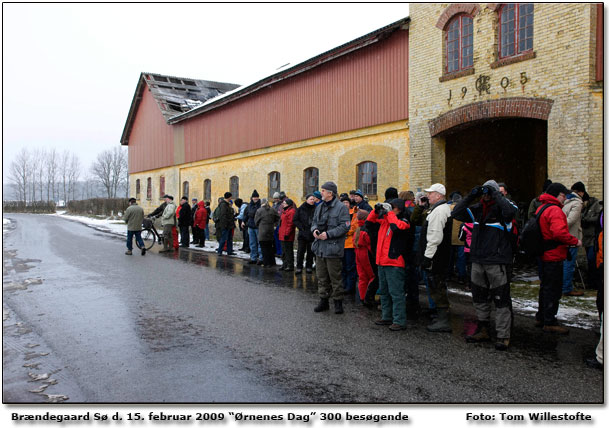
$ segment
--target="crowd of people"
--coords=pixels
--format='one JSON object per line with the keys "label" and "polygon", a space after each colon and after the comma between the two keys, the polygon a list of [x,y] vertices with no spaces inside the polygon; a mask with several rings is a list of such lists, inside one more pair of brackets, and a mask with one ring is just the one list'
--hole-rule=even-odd
{"label": "crowd of people", "polygon": [[[148,216],[160,216],[164,234],[163,253],[194,244],[202,248],[209,237],[209,221],[213,222],[218,243],[217,254],[234,255],[233,238],[236,227],[243,233],[243,252],[249,253],[248,263],[270,268],[276,265],[276,257],[281,257],[281,270],[299,275],[316,273],[319,299],[314,312],[329,311],[331,298],[335,314],[343,314],[343,297],[352,294],[365,306],[376,309],[380,300],[381,316],[374,322],[393,331],[405,330],[409,320],[416,320],[422,311],[418,286],[424,283],[432,321],[426,328],[432,333],[452,332],[447,282],[456,272],[457,282],[471,292],[477,320],[476,330],[465,338],[467,342],[491,341],[491,308],[495,307],[495,349],[507,350],[510,344],[513,316],[510,288],[515,257],[526,232],[527,243],[537,240],[540,250],[536,255],[540,284],[536,326],[551,334],[568,334],[569,330],[558,323],[556,316],[562,296],[578,296],[584,293],[572,287],[578,249],[583,246],[588,260],[588,283],[598,290],[597,305],[601,317],[603,312],[603,214],[602,201],[588,195],[582,182],[576,182],[569,190],[561,183],[545,182],[542,194],[531,201],[526,218],[521,218],[517,205],[509,198],[507,186],[490,179],[464,195],[457,191],[448,195],[444,185],[437,182],[422,192],[402,191],[392,187],[385,190],[384,201],[371,206],[360,189],[340,194],[335,183],[326,181],[319,190],[305,196],[303,203],[299,206],[283,192],[276,192],[271,199],[261,198],[255,189],[248,203],[225,192],[212,214],[209,203],[183,197],[177,208],[171,195],[164,195],[165,202]],[[132,237],[142,240],[137,231],[144,213],[132,198],[124,220],[128,223],[127,254],[132,254]],[[596,362],[602,366],[602,341]]]}

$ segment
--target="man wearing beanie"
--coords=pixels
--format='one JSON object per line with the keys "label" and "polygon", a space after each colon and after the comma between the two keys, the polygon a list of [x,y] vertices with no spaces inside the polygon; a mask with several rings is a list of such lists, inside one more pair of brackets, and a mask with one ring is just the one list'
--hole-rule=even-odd
{"label": "man wearing beanie", "polygon": [[[496,310],[496,318],[495,322],[497,334],[495,348],[502,351],[507,350],[510,341],[512,317],[508,265],[512,265],[513,255],[511,238],[512,222],[519,208],[503,196],[498,184],[493,180],[488,180],[481,186],[474,187],[468,196],[456,205],[452,213],[453,218],[460,221],[474,223],[470,248],[472,296],[477,318],[477,328],[473,335],[466,336],[466,341],[471,342],[489,341],[491,307],[490,300],[494,302]],[[479,198],[478,202],[474,203]]]}
{"label": "man wearing beanie", "polygon": [[343,313],[343,304],[344,291],[342,283],[342,260],[344,253],[345,237],[350,228],[350,219],[349,212],[346,206],[337,199],[337,185],[332,182],[326,182],[321,187],[322,202],[316,207],[311,227],[314,239],[312,249],[316,256],[316,273],[318,281],[318,291],[320,298],[320,303],[314,308],[315,312],[321,312],[329,309],[329,298],[333,297],[336,315]]}
{"label": "man wearing beanie", "polygon": [[536,315],[536,326],[543,327],[543,332],[562,334],[568,334],[569,330],[559,325],[556,318],[562,293],[563,275],[563,263],[567,256],[567,246],[582,246],[581,240],[569,233],[566,216],[562,210],[563,204],[569,191],[562,183],[552,183],[539,198],[542,205],[537,209],[536,213],[544,243],[544,252],[541,257],[541,270],[538,311]]}
{"label": "man wearing beanie", "polygon": [[[583,239],[582,221],[583,197],[585,193],[585,185],[581,182],[575,182],[571,188],[571,192],[566,195],[566,199],[562,209],[567,218],[567,222],[570,234],[574,236],[579,240]],[[569,247],[567,258],[563,265],[563,285],[562,292],[564,296],[582,296],[584,291],[574,290],[573,283],[573,277],[578,249],[577,247]]]}

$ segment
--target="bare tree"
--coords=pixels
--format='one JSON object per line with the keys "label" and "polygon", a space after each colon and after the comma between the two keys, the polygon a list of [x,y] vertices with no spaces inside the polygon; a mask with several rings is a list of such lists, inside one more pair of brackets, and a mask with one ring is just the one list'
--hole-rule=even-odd
{"label": "bare tree", "polygon": [[99,154],[96,159],[91,168],[92,175],[99,181],[106,191],[107,197],[110,198],[116,198],[117,192],[127,168],[127,159],[126,152],[120,147],[116,147],[113,149],[109,149]]}
{"label": "bare tree", "polygon": [[[77,199],[75,194],[76,190],[76,185],[78,181],[81,172],[81,168],[80,159],[74,154],[72,154],[69,164],[67,176],[68,178],[68,198],[71,200]],[[66,201],[67,204],[67,198]]]}
{"label": "bare tree", "polygon": [[59,157],[55,148],[51,148],[48,152],[45,153],[44,162],[44,170],[46,182],[47,198],[47,202],[56,199],[56,185],[59,166]]}
{"label": "bare tree", "polygon": [[17,190],[19,200],[25,203],[27,203],[29,188],[29,181],[31,176],[30,169],[31,156],[27,148],[22,148],[15,158],[11,163],[8,178],[15,186]]}

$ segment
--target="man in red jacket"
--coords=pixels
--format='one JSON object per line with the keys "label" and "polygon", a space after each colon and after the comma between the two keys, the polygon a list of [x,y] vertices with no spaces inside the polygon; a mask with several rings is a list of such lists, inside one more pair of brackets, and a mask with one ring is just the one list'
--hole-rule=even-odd
{"label": "man in red jacket", "polygon": [[562,210],[563,204],[569,191],[562,183],[552,183],[539,198],[542,205],[537,209],[536,213],[540,212],[545,206],[549,204],[539,218],[539,225],[546,249],[541,257],[542,264],[538,311],[536,315],[536,325],[543,328],[544,332],[563,334],[568,334],[569,330],[558,324],[556,317],[562,292],[563,268],[563,263],[567,256],[567,246],[574,246],[580,247],[582,243],[579,239],[569,233],[566,216]]}

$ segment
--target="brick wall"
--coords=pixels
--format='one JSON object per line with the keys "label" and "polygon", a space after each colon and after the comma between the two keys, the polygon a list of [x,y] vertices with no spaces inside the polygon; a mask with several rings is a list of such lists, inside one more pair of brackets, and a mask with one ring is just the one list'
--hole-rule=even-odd
{"label": "brick wall", "polygon": [[[445,136],[442,132],[472,120],[503,116],[532,117],[526,105],[527,100],[533,103],[539,114],[547,118],[547,167],[549,178],[569,186],[579,179],[585,183],[590,194],[599,197],[603,192],[602,125],[602,83],[596,84],[595,63],[596,6],[585,3],[535,4],[533,52],[515,60],[497,61],[497,34],[498,16],[495,4],[478,3],[479,10],[469,3],[468,8],[472,9],[474,30],[473,74],[457,76],[443,76],[443,32],[436,24],[447,23],[455,7],[448,3],[411,3],[410,8],[410,65],[409,76],[410,158],[409,181],[412,188],[427,186],[432,182],[445,180]],[[477,90],[476,81],[481,76],[488,76],[489,90]],[[508,108],[512,109],[499,113],[494,109]],[[487,154],[492,157],[492,148]]]}

